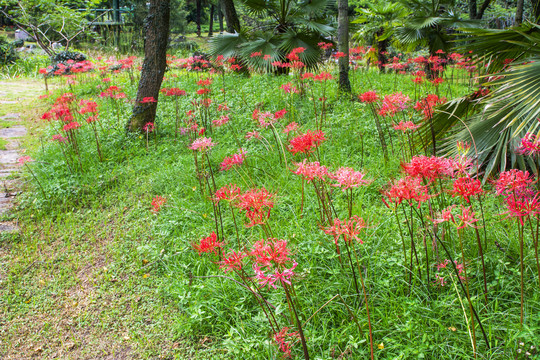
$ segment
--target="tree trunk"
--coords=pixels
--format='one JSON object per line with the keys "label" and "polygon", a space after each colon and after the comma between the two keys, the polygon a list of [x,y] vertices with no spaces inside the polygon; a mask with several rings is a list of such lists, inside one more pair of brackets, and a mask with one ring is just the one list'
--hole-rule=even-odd
{"label": "tree trunk", "polygon": [[469,18],[472,19],[476,19],[477,15],[477,0],[469,0]]}
{"label": "tree trunk", "polygon": [[517,3],[516,10],[515,23],[518,25],[522,23],[523,21],[523,16],[524,0],[518,0]]}
{"label": "tree trunk", "polygon": [[210,11],[209,28],[208,37],[212,37],[213,35],[214,16],[215,8],[214,4],[211,4]]}
{"label": "tree trunk", "polygon": [[[387,53],[389,42],[388,38],[380,41],[377,41],[377,58],[378,62],[377,66],[378,66],[380,72],[383,72],[385,70],[385,66],[387,63]],[[377,38],[381,37],[384,33],[384,28],[381,27],[377,33],[376,34]]]}
{"label": "tree trunk", "polygon": [[156,114],[157,102],[141,103],[144,98],[152,97],[157,101],[166,66],[166,53],[169,35],[170,5],[170,0],[150,0],[149,12],[145,22],[145,55],[135,103],[132,116],[127,125],[128,130],[133,131],[142,131],[143,127],[148,123],[154,123]]}
{"label": "tree trunk", "polygon": [[342,52],[346,55],[338,59],[339,69],[339,90],[350,93],[351,89],[350,81],[348,76],[349,70],[349,36],[348,27],[349,23],[348,18],[348,0],[338,0],[338,51]]}
{"label": "tree trunk", "polygon": [[196,0],[196,16],[197,36],[200,37],[201,35],[201,18],[202,4],[202,0]]}
{"label": "tree trunk", "polygon": [[477,20],[481,20],[483,17],[484,13],[487,9],[489,6],[491,2],[491,0],[484,0],[484,1],[481,6],[481,7],[478,12],[476,18]]}
{"label": "tree trunk", "polygon": [[223,16],[223,2],[222,0],[218,0],[218,11],[219,29],[220,33],[223,33],[224,29]]}
{"label": "tree trunk", "polygon": [[540,0],[531,0],[532,6],[533,22],[537,24],[538,24],[540,16]]}
{"label": "tree trunk", "polygon": [[225,18],[227,25],[227,32],[232,33],[236,32],[240,32],[240,22],[234,5],[234,1],[232,0],[223,0],[222,3],[223,3]]}

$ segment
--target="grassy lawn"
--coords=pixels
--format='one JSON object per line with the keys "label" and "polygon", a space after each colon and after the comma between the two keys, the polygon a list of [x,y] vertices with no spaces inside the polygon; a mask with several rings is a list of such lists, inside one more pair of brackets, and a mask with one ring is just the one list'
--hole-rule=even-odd
{"label": "grassy lawn", "polygon": [[[436,266],[447,257],[422,228],[424,218],[395,220],[394,214],[382,203],[380,190],[388,188],[388,182],[401,176],[401,140],[394,134],[389,161],[385,161],[370,108],[357,100],[356,94],[375,89],[381,96],[401,92],[410,96],[409,107],[430,92],[450,98],[470,92],[468,81],[447,81],[437,89],[428,83],[418,88],[407,75],[379,74],[375,69],[352,72],[353,97],[338,93],[336,81],[307,85],[305,95],[285,94],[281,86],[296,80],[291,76],[254,75],[248,78],[234,73],[212,76],[209,111],[199,104],[198,81],[210,75],[171,68],[162,87],[185,89],[189,96],[177,98],[160,96],[155,133],[129,134],[123,130],[133,104],[99,96],[110,85],[119,86],[129,100],[135,98],[136,85],[125,72],[110,75],[110,83],[91,73],[78,75],[76,87],[59,89],[47,98],[35,100],[44,91],[41,82],[23,80],[3,87],[3,98],[16,99],[23,93],[32,100],[1,108],[0,115],[18,111],[29,133],[22,146],[35,161],[28,164],[40,183],[26,170],[19,175],[23,194],[17,198],[17,209],[5,217],[19,222],[20,233],[0,235],[0,357],[7,359],[43,358],[48,359],[281,359],[266,312],[261,310],[255,282],[240,287],[240,274],[219,269],[227,252],[251,247],[262,238],[286,239],[291,250],[288,256],[298,262],[293,279],[294,303],[280,287],[260,289],[280,327],[296,328],[296,321],[289,312],[292,302],[298,309],[312,359],[363,359],[371,356],[368,325],[372,325],[375,359],[473,359],[467,299],[452,274],[446,274],[446,286],[435,285]],[[483,204],[488,247],[484,249],[489,297],[484,301],[482,269],[474,229],[463,231],[473,303],[482,321],[489,346],[475,323],[479,358],[499,359],[518,358],[516,349],[540,345],[540,301],[531,239],[527,238],[526,325],[520,326],[519,246],[516,223],[503,219],[500,201],[490,195]],[[350,212],[365,219],[366,225],[349,261],[344,244],[338,255],[333,238],[322,231],[320,195],[312,184],[291,173],[304,156],[287,150],[290,139],[320,126],[326,139],[309,156],[334,171],[345,165],[364,172],[369,184],[355,190]],[[223,205],[221,221],[215,217],[213,180],[218,188],[233,183],[244,190],[266,188],[274,201],[266,226],[251,226],[244,212]],[[78,101],[70,102],[75,119],[83,125],[76,134],[79,154],[72,148],[52,140],[64,123],[39,119],[63,92],[72,92]],[[81,99],[97,101],[99,108],[98,134],[103,161],[99,161],[94,130],[77,111]],[[349,192],[329,185],[327,197],[337,219],[349,218]],[[216,231],[222,235],[224,255],[198,254],[193,245]],[[207,157],[187,149],[202,127],[215,144]],[[412,263],[413,246],[401,239],[411,220],[419,258],[411,272],[403,261],[403,246]],[[287,114],[273,128],[254,121],[254,110],[273,113],[286,108]],[[222,172],[222,161],[241,149],[245,151],[244,165]],[[456,230],[448,231],[445,240],[454,259],[462,259]],[[362,289],[355,290],[355,278],[363,274],[371,316],[369,324]],[[198,123],[197,132],[183,131],[175,138],[175,116],[178,107],[182,129]],[[303,358],[300,342],[293,334],[293,357]],[[293,121],[299,124],[299,133],[286,134],[282,130]],[[152,211],[156,195],[167,199],[159,211]],[[209,125],[227,113],[230,122],[220,127]],[[431,210],[425,205],[405,208],[406,214]],[[448,202],[459,204],[446,190],[436,192]],[[419,123],[423,115],[410,111],[405,116]],[[323,99],[327,118],[319,121]],[[256,268],[251,265],[244,270],[252,278]],[[252,131],[259,131],[259,138],[245,139]],[[331,64],[318,71],[327,70],[337,75]],[[218,110],[218,104],[226,104],[231,110]],[[451,185],[451,179],[444,179],[442,187]],[[426,269],[433,271],[428,282]]]}

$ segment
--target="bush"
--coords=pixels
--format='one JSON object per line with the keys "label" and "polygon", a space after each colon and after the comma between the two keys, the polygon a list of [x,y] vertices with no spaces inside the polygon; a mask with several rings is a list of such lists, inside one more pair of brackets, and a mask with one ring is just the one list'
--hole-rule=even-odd
{"label": "bush", "polygon": [[87,57],[83,54],[78,52],[68,51],[63,51],[59,53],[53,58],[53,63],[56,64],[60,63],[64,63],[70,60],[72,60],[76,62],[85,61]]}
{"label": "bush", "polygon": [[10,64],[15,63],[17,59],[18,58],[16,53],[15,50],[14,44],[9,42],[5,37],[0,37],[0,66],[2,66]]}

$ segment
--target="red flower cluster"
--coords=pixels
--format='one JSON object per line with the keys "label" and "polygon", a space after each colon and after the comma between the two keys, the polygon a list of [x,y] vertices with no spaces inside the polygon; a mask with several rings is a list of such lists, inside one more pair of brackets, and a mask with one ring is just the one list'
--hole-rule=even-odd
{"label": "red flower cluster", "polygon": [[225,157],[220,166],[220,170],[222,171],[226,171],[231,169],[235,166],[239,166],[242,165],[245,159],[245,151],[242,149],[240,149],[239,152],[228,157]]}
{"label": "red flower cluster", "polygon": [[151,210],[155,213],[158,213],[163,205],[166,203],[167,199],[163,197],[159,196],[157,196],[152,200],[152,204],[151,202],[153,209]]}
{"label": "red flower cluster", "polygon": [[197,243],[192,244],[193,248],[201,255],[204,253],[213,253],[216,255],[218,255],[223,247],[223,243],[218,241],[217,236],[214,231],[207,237],[203,238]]}
{"label": "red flower cluster", "polygon": [[235,205],[238,208],[245,211],[246,217],[251,221],[244,226],[248,227],[252,227],[256,225],[260,225],[265,224],[270,215],[270,212],[274,205],[273,199],[276,194],[271,193],[264,188],[259,189],[251,189],[247,191],[239,196]]}
{"label": "red flower cluster", "polygon": [[301,135],[290,140],[288,150],[294,154],[301,153],[309,153],[315,150],[325,140],[325,134],[320,130],[314,131],[308,130],[305,134]]}

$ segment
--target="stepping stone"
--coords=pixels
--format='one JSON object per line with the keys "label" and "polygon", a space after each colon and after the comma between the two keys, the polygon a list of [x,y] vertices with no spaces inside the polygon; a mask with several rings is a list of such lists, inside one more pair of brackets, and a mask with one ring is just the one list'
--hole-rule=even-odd
{"label": "stepping stone", "polygon": [[3,116],[0,116],[0,120],[19,120],[20,118],[19,114],[13,113],[9,113]]}
{"label": "stepping stone", "polygon": [[24,136],[27,132],[26,128],[23,126],[12,126],[14,127],[4,128],[0,129],[0,137],[3,138],[15,138]]}
{"label": "stepping stone", "polygon": [[4,223],[0,223],[0,232],[12,232],[19,231],[19,227],[15,224],[10,222],[2,222]]}
{"label": "stepping stone", "polygon": [[17,150],[5,150],[4,151],[0,151],[0,164],[5,165],[18,163],[18,160],[20,156]]}

